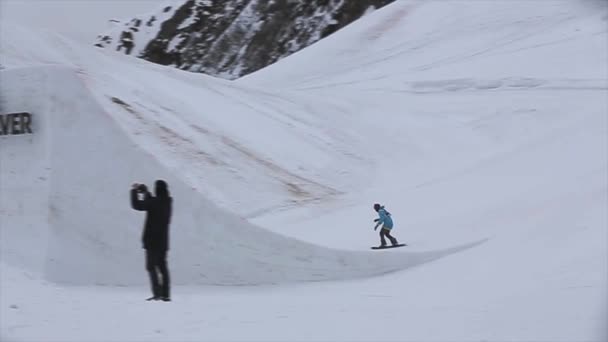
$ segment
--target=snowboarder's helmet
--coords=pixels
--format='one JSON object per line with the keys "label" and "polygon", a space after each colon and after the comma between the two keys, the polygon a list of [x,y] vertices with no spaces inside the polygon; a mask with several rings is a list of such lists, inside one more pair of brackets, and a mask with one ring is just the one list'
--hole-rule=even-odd
{"label": "snowboarder's helmet", "polygon": [[378,211],[381,207],[381,205],[377,203],[375,203],[373,207],[375,211]]}

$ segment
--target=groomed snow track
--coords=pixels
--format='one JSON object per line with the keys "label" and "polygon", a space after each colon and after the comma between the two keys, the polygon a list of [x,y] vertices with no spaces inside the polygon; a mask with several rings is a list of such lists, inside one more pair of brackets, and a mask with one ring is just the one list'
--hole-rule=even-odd
{"label": "groomed snow track", "polygon": [[334,280],[367,277],[395,271],[425,263],[469,247],[474,244],[439,251],[415,253],[384,253],[340,251],[309,244],[262,229],[235,215],[222,210],[205,198],[205,194],[188,186],[170,172],[152,155],[133,142],[101,105],[96,102],[77,71],[69,67],[44,66],[2,70],[2,112],[23,111],[33,114],[33,135],[5,136],[0,141],[1,184],[2,240],[3,260],[43,271],[48,280],[69,284],[127,285],[143,284],[148,280],[143,275],[143,253],[140,240],[143,215],[130,209],[128,191],[134,181],[143,181],[149,184],[159,178],[167,180],[174,200],[174,216],[171,227],[170,262],[174,284],[252,285],[256,284]]}

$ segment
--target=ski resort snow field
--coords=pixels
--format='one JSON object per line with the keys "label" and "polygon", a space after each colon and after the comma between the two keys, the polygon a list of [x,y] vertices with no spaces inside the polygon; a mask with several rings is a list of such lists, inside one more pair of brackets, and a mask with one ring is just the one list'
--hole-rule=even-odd
{"label": "ski resort snow field", "polygon": [[[507,340],[600,341],[607,339],[608,247],[608,4],[604,1],[400,1],[381,8],[316,44],[240,80],[227,81],[157,65],[71,40],[51,27],[44,31],[16,15],[0,22],[0,114],[31,113],[31,133],[0,136],[0,339],[10,341],[145,341],[256,340],[440,341]],[[172,303],[144,302],[149,290],[140,238],[144,217],[129,207],[128,190],[133,182],[151,183],[159,177],[168,181],[174,204],[169,263],[174,286]],[[380,241],[373,227],[375,201],[387,206],[395,222],[394,235],[409,246],[388,251],[370,251]]]}

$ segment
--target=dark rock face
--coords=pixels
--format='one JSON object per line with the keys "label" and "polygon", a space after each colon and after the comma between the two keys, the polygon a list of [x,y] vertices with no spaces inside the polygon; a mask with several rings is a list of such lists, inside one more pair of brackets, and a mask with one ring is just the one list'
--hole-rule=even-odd
{"label": "dark rock face", "polygon": [[177,5],[164,6],[154,15],[135,18],[126,23],[121,23],[114,31],[99,36],[96,46],[113,48],[160,64],[173,66],[185,70],[204,73],[229,79],[234,79],[258,70],[310,45],[358,19],[368,11],[387,5],[395,0],[185,0]]}

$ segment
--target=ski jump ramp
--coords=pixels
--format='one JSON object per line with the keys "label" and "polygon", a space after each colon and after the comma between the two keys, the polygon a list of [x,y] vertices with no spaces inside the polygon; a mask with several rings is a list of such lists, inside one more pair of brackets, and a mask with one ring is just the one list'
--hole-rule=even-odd
{"label": "ski jump ramp", "polygon": [[150,184],[156,179],[166,179],[175,202],[171,228],[169,261],[174,284],[246,285],[336,280],[367,277],[400,270],[427,262],[469,247],[475,244],[440,251],[416,253],[390,253],[339,251],[306,243],[268,231],[220,208],[206,198],[204,193],[187,185],[166,169],[155,157],[138,146],[94,97],[77,71],[72,68],[53,66],[1,70],[2,113],[27,112],[32,114],[32,134],[0,136],[0,205],[3,260],[42,272],[49,281],[78,285],[134,285],[145,284],[143,251],[140,239],[144,216],[129,207],[129,190],[132,183],[138,181]]}

